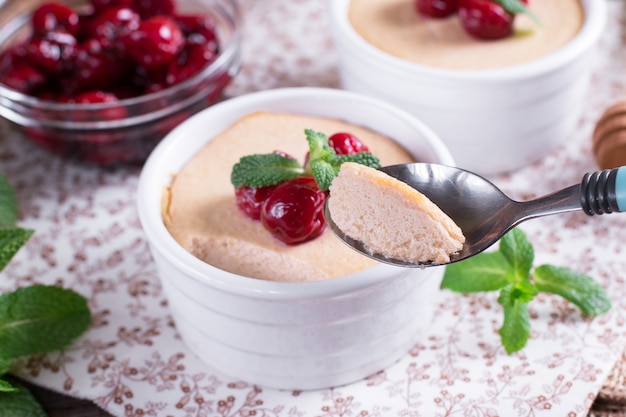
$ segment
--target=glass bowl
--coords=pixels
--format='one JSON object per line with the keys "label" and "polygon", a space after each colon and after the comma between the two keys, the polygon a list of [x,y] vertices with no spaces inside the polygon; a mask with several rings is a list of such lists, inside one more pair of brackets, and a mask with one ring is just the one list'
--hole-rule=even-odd
{"label": "glass bowl", "polygon": [[[240,69],[240,46],[241,42],[239,10],[234,0],[205,0],[201,1],[182,1],[176,5],[178,14],[210,14],[214,18],[219,47],[219,53],[215,60],[194,75],[179,83],[152,93],[105,103],[79,103],[51,101],[23,94],[0,83],[0,115],[14,124],[27,137],[46,150],[66,157],[99,165],[143,162],[154,147],[169,131],[193,114],[219,100],[223,90]],[[0,53],[31,35],[31,13],[22,13],[9,20],[0,30]],[[89,4],[84,1],[75,7],[89,8]]]}

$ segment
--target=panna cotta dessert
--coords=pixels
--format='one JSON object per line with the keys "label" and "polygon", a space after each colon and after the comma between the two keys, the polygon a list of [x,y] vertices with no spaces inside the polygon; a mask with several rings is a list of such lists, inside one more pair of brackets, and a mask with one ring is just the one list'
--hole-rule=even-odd
{"label": "panna cotta dessert", "polygon": [[271,154],[275,152],[303,160],[309,150],[305,129],[330,135],[341,132],[348,132],[357,137],[383,165],[412,162],[416,159],[391,139],[366,128],[335,119],[284,113],[254,112],[240,119],[229,128],[210,140],[174,177],[164,193],[162,212],[165,225],[176,241],[196,257],[218,268],[252,278],[281,281],[313,281],[348,275],[373,266],[376,262],[352,250],[327,229],[304,243],[286,244],[273,236],[264,226],[262,222],[253,220],[238,207],[231,175],[234,166],[245,156],[256,154]]}
{"label": "panna cotta dessert", "polygon": [[584,21],[584,10],[579,0],[531,0],[526,7],[532,14],[516,13],[511,35],[502,39],[492,40],[478,39],[467,32],[460,23],[458,14],[454,14],[441,18],[435,18],[418,13],[415,5],[417,0],[350,0],[348,11],[348,18],[355,31],[371,45],[391,55],[414,63],[441,68],[464,70],[476,70],[506,67],[528,62],[548,55],[558,50],[575,37],[581,29]]}
{"label": "panna cotta dessert", "polygon": [[418,264],[444,264],[450,262],[450,256],[458,252],[462,249],[465,238],[462,231],[450,217],[424,195],[407,184],[381,171],[358,163],[348,162],[342,164],[338,175],[331,184],[328,202],[329,213],[337,227],[349,237],[363,243],[370,254]]}

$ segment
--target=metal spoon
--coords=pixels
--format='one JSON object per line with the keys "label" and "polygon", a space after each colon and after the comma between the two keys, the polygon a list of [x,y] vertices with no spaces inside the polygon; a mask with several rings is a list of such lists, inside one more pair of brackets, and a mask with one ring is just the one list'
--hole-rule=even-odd
{"label": "metal spoon", "polygon": [[[520,202],[512,200],[492,183],[479,175],[459,168],[429,163],[412,163],[384,167],[380,170],[406,183],[419,191],[440,207],[462,230],[466,238],[462,250],[451,256],[450,263],[460,261],[475,255],[489,248],[505,234],[523,221],[542,216],[580,210],[589,215],[626,211],[626,166],[609,170],[598,171],[585,174],[580,184],[573,185],[553,193],[530,201]],[[326,204],[325,213],[327,224],[339,238],[353,248],[367,256],[381,262],[406,267],[420,267],[442,265],[431,263],[414,263],[370,253],[364,244],[345,235],[332,220]]]}

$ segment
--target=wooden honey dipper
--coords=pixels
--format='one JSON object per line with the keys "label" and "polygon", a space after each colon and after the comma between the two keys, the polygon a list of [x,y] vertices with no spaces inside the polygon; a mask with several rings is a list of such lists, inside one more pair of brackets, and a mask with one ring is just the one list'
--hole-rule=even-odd
{"label": "wooden honey dipper", "polygon": [[592,142],[592,149],[597,164],[600,169],[609,169],[621,166],[626,165],[626,98],[613,104],[607,108],[597,122],[593,133]]}

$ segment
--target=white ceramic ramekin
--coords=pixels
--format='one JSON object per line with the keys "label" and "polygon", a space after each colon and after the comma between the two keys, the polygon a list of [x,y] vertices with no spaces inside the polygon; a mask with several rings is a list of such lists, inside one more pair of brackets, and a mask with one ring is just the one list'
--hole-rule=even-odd
{"label": "white ceramic ramekin", "polygon": [[331,23],[337,52],[342,87],[348,90],[363,93],[385,100],[410,112],[430,126],[449,148],[458,166],[486,175],[507,172],[524,166],[541,158],[567,139],[577,123],[594,61],[592,55],[595,45],[605,26],[607,9],[605,0],[581,0],[585,13],[585,21],[578,35],[556,52],[537,60],[505,68],[469,71],[435,68],[408,62],[377,49],[360,37],[350,24],[347,13],[350,0],[330,0]]}
{"label": "white ceramic ramekin", "polygon": [[316,88],[293,88],[266,91],[231,99],[200,112],[176,128],[160,143],[147,160],[140,177],[138,192],[139,216],[150,246],[177,328],[188,347],[210,366],[226,375],[263,386],[284,389],[317,389],[345,384],[375,373],[402,357],[430,324],[443,272],[442,268],[404,269],[381,264],[362,272],[329,280],[305,283],[270,282],[237,275],[216,268],[194,257],[174,240],[164,225],[161,214],[162,192],[172,178],[195,153],[217,134],[246,114],[261,110],[287,112],[332,117],[368,127],[395,139],[421,160],[453,165],[451,154],[434,133],[411,115],[378,100],[346,91]]}

